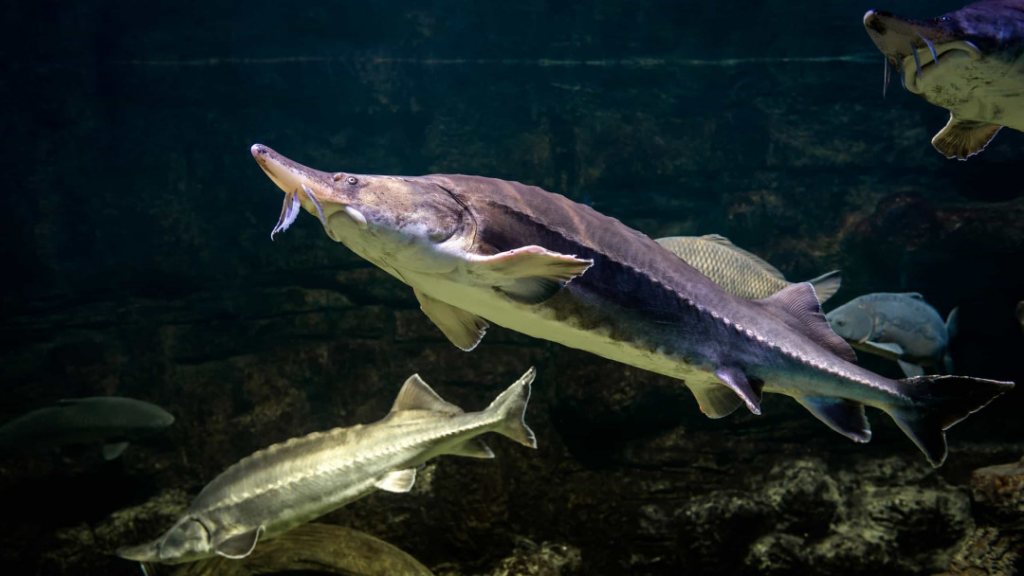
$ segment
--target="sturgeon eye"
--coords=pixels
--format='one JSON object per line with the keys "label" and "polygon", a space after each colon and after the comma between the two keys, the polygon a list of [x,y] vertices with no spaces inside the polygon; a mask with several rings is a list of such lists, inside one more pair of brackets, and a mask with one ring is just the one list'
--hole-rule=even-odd
{"label": "sturgeon eye", "polygon": [[357,184],[358,180],[353,176],[349,176],[347,180],[348,185],[353,185]]}

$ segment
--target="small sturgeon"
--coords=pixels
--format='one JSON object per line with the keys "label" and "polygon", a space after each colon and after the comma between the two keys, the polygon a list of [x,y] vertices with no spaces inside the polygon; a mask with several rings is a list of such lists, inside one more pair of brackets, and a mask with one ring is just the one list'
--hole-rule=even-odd
{"label": "small sturgeon", "polygon": [[[712,234],[696,237],[680,236],[660,238],[656,241],[704,274],[724,289],[737,296],[756,299],[765,298],[793,284],[787,281],[781,271],[763,259],[737,246],[721,235]],[[814,288],[819,301],[823,303],[838,291],[841,284],[841,273],[835,270],[808,281]]]}
{"label": "small sturgeon", "polygon": [[886,57],[885,86],[890,81],[890,64],[898,71],[907,90],[951,112],[949,122],[932,140],[933,146],[947,157],[963,160],[982,151],[1003,126],[1024,132],[1024,0],[988,0],[971,4],[960,10],[925,21],[911,20],[880,11],[868,11],[864,17],[864,24],[871,39]]}
{"label": "small sturgeon", "polygon": [[536,449],[536,438],[523,420],[535,372],[532,368],[481,412],[467,413],[440,398],[417,374],[407,379],[387,416],[378,422],[310,434],[261,450],[233,465],[206,486],[175,525],[153,542],[117,550],[120,557],[142,562],[145,574],[155,574],[153,563],[179,564],[217,555],[234,559],[249,556],[259,540],[269,538],[330,512],[379,489],[399,493],[409,492],[415,482],[417,467],[438,455],[447,454],[493,459],[494,453],[477,436],[493,431]]}
{"label": "small sturgeon", "polygon": [[708,417],[724,417],[742,405],[759,415],[762,391],[790,395],[837,432],[863,443],[871,439],[864,404],[887,411],[936,467],[946,458],[945,430],[1011,388],[1013,383],[958,377],[922,377],[893,381],[856,366],[852,348],[829,328],[811,284],[795,284],[763,300],[748,300],[730,294],[677,256],[643,234],[568,198],[515,182],[465,175],[402,177],[319,172],[290,160],[258,143],[250,150],[262,169],[286,193],[285,203],[299,201],[304,210],[318,217],[328,236],[412,287],[424,313],[459,349],[473,350],[483,338],[489,322],[650,371],[684,380]]}

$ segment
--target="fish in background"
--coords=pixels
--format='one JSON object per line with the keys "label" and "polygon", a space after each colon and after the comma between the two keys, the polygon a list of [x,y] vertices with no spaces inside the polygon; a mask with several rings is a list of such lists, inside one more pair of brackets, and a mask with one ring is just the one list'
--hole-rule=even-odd
{"label": "fish in background", "polygon": [[956,335],[958,320],[958,308],[953,308],[945,322],[934,308],[926,302],[920,293],[873,293],[856,298],[830,312],[826,316],[833,330],[857,349],[896,361],[907,376],[922,376],[926,367],[937,372],[948,374],[953,373],[953,365],[949,350],[949,341]]}
{"label": "fish in background", "polygon": [[904,18],[885,12],[871,10],[865,14],[863,22],[871,39],[886,58],[885,85],[889,83],[891,66],[896,69],[905,88],[934,104],[950,111],[949,122],[932,139],[933,146],[948,158],[964,160],[982,151],[1003,126],[1024,132],[1024,0],[989,0],[970,4],[960,10],[924,21]]}
{"label": "fish in background", "polygon": [[174,417],[159,406],[138,400],[120,397],[90,397],[86,398],[60,400],[56,406],[39,409],[20,416],[0,427],[0,452],[31,452],[65,445],[82,444],[102,444],[102,456],[109,461],[121,455],[131,442],[159,434],[174,422]]}
{"label": "fish in background", "polygon": [[415,374],[402,387],[388,415],[378,422],[310,434],[271,446],[237,462],[206,486],[178,521],[166,533],[149,543],[117,549],[118,556],[142,562],[145,574],[156,574],[154,563],[177,564],[217,556],[235,559],[247,557],[261,539],[270,538],[328,513],[377,490],[404,493],[412,489],[418,468],[430,459],[444,454],[493,459],[494,454],[478,436],[493,431],[536,449],[535,436],[523,421],[535,370],[531,368],[481,412],[467,413],[447,402]]}
{"label": "fish in background", "polygon": [[[723,236],[713,234],[696,237],[679,236],[656,239],[658,243],[687,262],[730,293],[747,299],[762,299],[792,285],[778,269],[759,257],[735,245]],[[813,286],[819,302],[824,303],[839,289],[841,282],[841,272],[836,270],[807,281]]]}
{"label": "fish in background", "polygon": [[879,408],[891,416],[934,466],[940,466],[948,454],[944,431],[1013,387],[1012,383],[964,377],[921,377],[893,381],[858,366],[852,348],[830,329],[810,284],[794,284],[762,300],[750,300],[734,296],[647,236],[568,198],[515,182],[467,175],[389,176],[323,172],[299,164],[258,143],[250,151],[262,170],[284,193],[285,206],[277,226],[293,221],[297,206],[317,218],[329,236],[412,288],[423,312],[454,345],[467,352],[478,346],[491,322],[533,337],[548,340],[680,380],[694,395],[703,412],[711,418],[725,417],[741,406],[758,415],[763,392],[789,395],[835,431],[860,443],[872,437],[864,406]]}

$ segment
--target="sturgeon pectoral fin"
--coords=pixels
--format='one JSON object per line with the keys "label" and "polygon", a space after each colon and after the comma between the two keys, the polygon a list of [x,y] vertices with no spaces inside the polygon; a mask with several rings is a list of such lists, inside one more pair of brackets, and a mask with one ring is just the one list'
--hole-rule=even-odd
{"label": "sturgeon pectoral fin", "polygon": [[746,405],[752,414],[759,415],[761,414],[759,403],[761,399],[761,390],[762,386],[760,382],[750,383],[745,374],[738,368],[726,366],[722,366],[717,369],[714,374],[722,383],[734,392]]}
{"label": "sturgeon pectoral fin", "polygon": [[447,454],[468,457],[486,459],[490,459],[495,457],[493,451],[479,438],[474,438],[457,445],[446,451]]}
{"label": "sturgeon pectoral fin", "polygon": [[410,469],[398,470],[387,473],[381,479],[376,482],[375,486],[380,489],[390,492],[399,493],[405,493],[410,491],[415,483],[416,473],[415,467]]}
{"label": "sturgeon pectoral fin", "polygon": [[451,414],[463,414],[462,409],[444,400],[416,374],[407,379],[395,400],[390,412],[393,413],[402,411],[421,410]]}
{"label": "sturgeon pectoral fin", "polygon": [[117,458],[126,450],[129,445],[129,442],[120,442],[118,443],[114,443],[104,444],[102,448],[102,455],[105,460],[113,460]]}
{"label": "sturgeon pectoral fin", "polygon": [[815,416],[834,430],[848,437],[857,442],[865,443],[871,440],[871,431],[863,405],[846,399],[820,396],[813,397],[796,397],[795,399]]}
{"label": "sturgeon pectoral fin", "polygon": [[702,413],[711,418],[715,419],[724,417],[732,413],[745,402],[731,389],[724,386],[691,386],[691,390],[699,404]]}
{"label": "sturgeon pectoral fin", "polygon": [[925,375],[925,369],[920,365],[909,362],[903,360],[897,359],[897,362],[906,376],[911,377],[921,376]]}
{"label": "sturgeon pectoral fin", "polygon": [[230,537],[224,540],[215,546],[215,550],[216,554],[229,559],[239,559],[247,557],[254,549],[259,539],[266,530],[262,525],[257,528]]}
{"label": "sturgeon pectoral fin", "polygon": [[932,144],[938,151],[950,159],[966,160],[970,157],[981,152],[991,141],[1003,126],[976,121],[955,119],[951,113],[947,125],[933,137]]}
{"label": "sturgeon pectoral fin", "polygon": [[422,310],[427,316],[453,344],[465,351],[471,351],[477,346],[484,336],[489,325],[486,320],[466,311],[430,297],[418,290],[413,289]]}
{"label": "sturgeon pectoral fin", "polygon": [[514,301],[526,304],[538,304],[550,298],[560,290],[563,284],[582,274],[593,264],[592,260],[579,258],[550,251],[538,246],[526,246],[491,256],[474,257],[470,268],[474,274]]}
{"label": "sturgeon pectoral fin", "polygon": [[813,288],[807,283],[798,283],[787,287],[767,298],[758,301],[767,307],[768,311],[785,322],[792,328],[800,332],[848,362],[857,363],[856,355],[848,343],[833,332],[821,309],[820,304]]}

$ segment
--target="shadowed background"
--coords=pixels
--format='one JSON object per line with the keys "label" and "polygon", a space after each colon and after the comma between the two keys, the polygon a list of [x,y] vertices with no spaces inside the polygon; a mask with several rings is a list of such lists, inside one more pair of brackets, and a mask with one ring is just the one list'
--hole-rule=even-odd
{"label": "shadowed background", "polygon": [[[518,180],[582,201],[652,236],[718,233],[768,259],[795,281],[841,267],[845,282],[830,307],[870,291],[919,291],[943,314],[961,305],[962,335],[953,347],[959,373],[1022,381],[1024,341],[1012,309],[1024,296],[1024,193],[1020,176],[1024,135],[1004,129],[985,152],[967,162],[947,161],[928,144],[948,114],[893,84],[882,98],[882,61],[860,24],[868,7],[924,18],[961,7],[953,2],[718,2],[530,1],[507,3],[397,0],[377,2],[156,2],[10,3],[3,7],[2,164],[6,182],[0,365],[3,421],[66,396],[123,395],[158,402],[178,418],[170,433],[105,464],[88,449],[0,461],[2,498],[48,502],[48,513],[0,519],[0,559],[34,573],[133,574],[137,567],[106,555],[112,546],[149,539],[167,526],[163,515],[112,533],[110,514],[176,488],[192,496],[222,469],[258,448],[310,431],[375,420],[384,414],[405,377],[417,371],[452,403],[478,410],[533,363],[540,371],[527,419],[539,435],[537,454],[495,437],[496,461],[443,458],[411,495],[376,494],[327,518],[397,544],[440,574],[484,574],[546,542],[572,550],[553,574],[648,574],[812,571],[823,573],[944,571],[957,542],[975,526],[963,484],[973,467],[1019,459],[1024,441],[1017,390],[950,432],[951,460],[935,474],[883,414],[871,413],[876,440],[861,447],[830,431],[787,398],[768,398],[764,416],[705,420],[687,390],[670,380],[495,328],[471,355],[455,350],[418,310],[412,291],[328,239],[315,219],[304,217],[274,242],[268,240],[283,196],[252,161],[247,148],[257,141],[315,169],[385,174],[466,173]],[[881,545],[862,535],[875,524],[887,529]],[[866,365],[895,377],[895,366],[868,358]]]}

